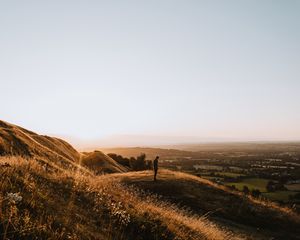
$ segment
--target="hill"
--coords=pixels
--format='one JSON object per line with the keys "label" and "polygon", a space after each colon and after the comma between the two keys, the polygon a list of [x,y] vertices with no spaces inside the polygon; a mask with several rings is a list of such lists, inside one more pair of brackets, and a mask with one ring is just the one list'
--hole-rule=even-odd
{"label": "hill", "polygon": [[[163,201],[156,196],[146,194],[138,189],[126,186],[120,183],[116,178],[112,178],[113,174],[102,175],[84,174],[79,171],[53,171],[45,170],[35,159],[24,159],[20,157],[1,157],[0,162],[0,172],[2,179],[0,186],[0,234],[3,239],[93,239],[113,240],[120,239],[129,240],[156,239],[167,240],[176,239],[180,240],[191,239],[240,239],[239,234],[233,233],[217,226],[212,222],[198,215],[194,215],[167,202]],[[136,173],[131,173],[133,177]]]}
{"label": "hill", "polygon": [[48,168],[62,169],[79,168],[84,171],[88,170],[85,168],[81,168],[78,163],[84,164],[89,169],[98,172],[105,172],[109,173],[116,172],[125,172],[126,168],[123,167],[106,155],[99,151],[95,152],[81,154],[65,141],[61,139],[53,137],[41,135],[20,127],[0,120],[0,156],[20,156],[24,158],[34,158]]}
{"label": "hill", "polygon": [[138,172],[113,175],[116,178],[127,185],[134,186],[153,195],[154,194],[161,196],[163,200],[176,204],[180,204],[182,207],[190,209],[192,213],[197,215],[206,216],[211,220],[223,227],[239,233],[246,238],[261,239],[297,239],[300,234],[300,216],[289,209],[280,207],[274,203],[256,199],[244,195],[220,185],[215,184],[207,180],[188,174],[166,170],[160,170],[159,175],[159,181],[153,182],[153,175],[151,171]]}
{"label": "hill", "polygon": [[33,132],[12,124],[10,124],[0,120],[0,155],[21,155],[27,157],[31,157],[35,155],[51,157],[52,156],[58,156],[68,160],[75,161],[79,159],[79,153],[69,144],[63,140],[57,138],[46,136],[39,135]]}
{"label": "hill", "polygon": [[97,174],[106,173],[117,173],[126,172],[129,170],[123,166],[119,164],[114,160],[100,151],[93,151],[95,152],[87,153],[83,153],[83,155],[81,159],[81,163],[82,165],[87,167],[92,170]]}
{"label": "hill", "polygon": [[166,202],[160,201],[157,197],[144,194],[137,189],[127,187],[112,179],[107,175],[95,175],[99,172],[122,172],[127,170],[101,152],[97,151],[90,153],[78,153],[71,145],[60,139],[40,135],[15,125],[1,121],[0,136],[0,147],[1,151],[0,164],[0,235],[2,239],[154,239],[229,239],[233,238],[238,239],[238,235],[233,234],[215,226],[215,224],[199,216],[195,216]]}
{"label": "hill", "polygon": [[63,140],[56,138],[47,136],[39,135],[31,131],[25,129],[21,127],[2,121],[0,121],[0,155],[5,156],[21,156],[24,158],[35,158],[47,166],[57,168],[76,168],[79,166],[75,163],[79,161],[80,155],[72,146]]}

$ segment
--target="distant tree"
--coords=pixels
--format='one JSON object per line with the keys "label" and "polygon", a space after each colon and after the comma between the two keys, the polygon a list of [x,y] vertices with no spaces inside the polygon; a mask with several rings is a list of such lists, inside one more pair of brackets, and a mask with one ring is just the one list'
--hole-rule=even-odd
{"label": "distant tree", "polygon": [[251,195],[256,198],[258,198],[261,194],[260,190],[258,189],[254,189],[251,191]]}
{"label": "distant tree", "polygon": [[236,186],[234,185],[232,185],[228,187],[232,190],[237,190]]}
{"label": "distant tree", "polygon": [[273,181],[271,180],[267,183],[266,188],[268,192],[274,192],[275,190],[275,185]]}
{"label": "distant tree", "polygon": [[134,157],[130,157],[129,162],[130,167],[132,170],[136,170],[136,159]]}
{"label": "distant tree", "polygon": [[139,171],[149,169],[153,168],[152,167],[152,161],[147,161],[146,159],[146,155],[143,153],[141,153],[136,159],[132,157],[129,160],[130,167],[135,171]]}
{"label": "distant tree", "polygon": [[290,179],[290,176],[286,175],[280,175],[279,182],[279,183],[283,185],[287,183]]}
{"label": "distant tree", "polygon": [[137,169],[135,170],[145,170],[146,168],[146,155],[143,153],[139,155],[136,160],[136,165]]}
{"label": "distant tree", "polygon": [[130,167],[130,162],[128,158],[124,158],[123,156],[115,154],[116,153],[108,153],[110,154],[106,154],[113,159],[118,163],[126,167]]}
{"label": "distant tree", "polygon": [[247,187],[249,186],[244,185],[243,188],[243,193],[246,195],[248,195],[250,192],[249,188]]}
{"label": "distant tree", "polygon": [[153,169],[153,164],[151,160],[147,160],[146,163],[146,169],[150,170]]}
{"label": "distant tree", "polygon": [[299,201],[300,199],[300,192],[297,193],[293,195],[289,195],[289,199],[291,200],[295,200]]}
{"label": "distant tree", "polygon": [[112,158],[112,159],[117,160],[118,155],[114,153],[108,153],[107,155]]}

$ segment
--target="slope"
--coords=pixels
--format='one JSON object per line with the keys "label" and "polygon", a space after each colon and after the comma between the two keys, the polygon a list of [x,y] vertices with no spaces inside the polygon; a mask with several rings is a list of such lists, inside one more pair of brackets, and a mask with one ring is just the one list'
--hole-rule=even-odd
{"label": "slope", "polygon": [[114,160],[100,151],[96,151],[88,153],[83,153],[82,159],[81,160],[81,164],[92,170],[97,174],[106,173],[116,173],[127,172],[128,170],[123,166],[119,164]]}
{"label": "slope", "polygon": [[124,172],[127,170],[109,157],[101,152],[96,152],[81,154],[76,151],[70,144],[63,140],[58,138],[41,135],[20,127],[0,120],[0,156],[21,156],[25,158],[34,158],[38,161],[42,162],[46,168],[63,169],[75,169],[79,168],[84,171],[88,170],[80,167],[78,163],[82,163],[90,169],[97,172],[107,173],[116,172]]}
{"label": "slope", "polygon": [[0,239],[16,239],[20,240],[39,239],[78,239],[129,240],[133,239],[138,240],[186,240],[190,239],[199,240],[240,239],[238,234],[228,232],[204,218],[192,215],[187,212],[157,198],[121,184],[109,174],[99,176],[82,174],[82,172],[67,171],[63,172],[47,171],[34,159],[24,159],[20,157],[0,157],[0,173],[1,177],[0,188]]}
{"label": "slope", "polygon": [[195,214],[204,215],[213,221],[219,223],[222,227],[226,226],[236,232],[240,231],[245,234],[247,238],[260,239],[297,239],[300,234],[300,216],[289,209],[279,207],[273,203],[255,199],[230,190],[225,187],[215,184],[207,180],[188,174],[166,170],[160,170],[159,175],[159,180],[153,183],[153,176],[151,171],[138,172],[122,174],[114,174],[113,177],[121,181],[127,185],[134,186],[151,194],[157,194],[161,196],[166,200],[174,204],[178,204],[182,207],[190,209]]}
{"label": "slope", "polygon": [[0,121],[0,155],[5,156],[21,156],[25,158],[34,158],[44,163],[45,166],[58,169],[62,169],[71,168],[76,169],[78,166],[75,161],[79,161],[80,155],[71,145],[64,141],[60,139],[52,137],[39,135],[31,131],[25,129],[21,127],[2,121]]}

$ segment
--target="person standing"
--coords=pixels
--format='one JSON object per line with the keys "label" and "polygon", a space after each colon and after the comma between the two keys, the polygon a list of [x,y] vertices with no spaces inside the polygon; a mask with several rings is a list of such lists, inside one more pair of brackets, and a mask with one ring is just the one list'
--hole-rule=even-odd
{"label": "person standing", "polygon": [[158,170],[158,162],[159,156],[157,156],[153,162],[154,177],[154,181],[156,181],[156,178]]}

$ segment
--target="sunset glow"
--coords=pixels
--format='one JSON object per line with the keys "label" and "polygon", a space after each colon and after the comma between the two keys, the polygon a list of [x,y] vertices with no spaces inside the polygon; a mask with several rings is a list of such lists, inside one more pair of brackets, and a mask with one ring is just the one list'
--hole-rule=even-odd
{"label": "sunset glow", "polygon": [[0,50],[1,118],[44,134],[63,136],[86,140],[104,139],[126,135],[160,136],[171,139],[181,137],[189,141],[200,140],[300,140],[300,73],[300,59],[299,2],[291,1],[287,4],[282,1],[242,1],[190,1],[189,5],[182,1],[134,1],[113,3],[91,2],[87,5],[77,0],[69,4],[65,1],[43,3],[38,1],[23,2],[1,1],[0,6],[0,25],[1,31]]}

